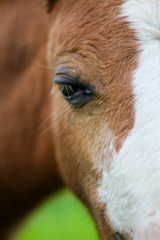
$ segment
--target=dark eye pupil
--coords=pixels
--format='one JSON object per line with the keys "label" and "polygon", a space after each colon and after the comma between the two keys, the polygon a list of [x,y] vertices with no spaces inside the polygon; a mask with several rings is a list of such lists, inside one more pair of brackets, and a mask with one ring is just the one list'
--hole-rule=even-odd
{"label": "dark eye pupil", "polygon": [[62,85],[61,85],[60,89],[62,93],[65,97],[70,97],[74,95],[76,93],[81,91],[81,89],[80,89],[76,86],[74,85],[64,84]]}

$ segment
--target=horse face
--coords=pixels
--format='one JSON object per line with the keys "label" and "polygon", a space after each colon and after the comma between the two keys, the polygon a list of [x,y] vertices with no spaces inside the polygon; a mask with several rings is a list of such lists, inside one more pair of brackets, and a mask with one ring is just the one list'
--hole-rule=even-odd
{"label": "horse face", "polygon": [[56,146],[56,153],[62,174],[67,184],[75,193],[89,208],[97,224],[102,239],[155,239],[160,239],[160,111],[160,14],[160,2],[155,0],[145,0],[85,1],[79,1],[58,1],[52,12],[52,24],[48,47],[48,53],[50,64],[54,71],[53,111],[57,111],[54,116],[52,129]]}

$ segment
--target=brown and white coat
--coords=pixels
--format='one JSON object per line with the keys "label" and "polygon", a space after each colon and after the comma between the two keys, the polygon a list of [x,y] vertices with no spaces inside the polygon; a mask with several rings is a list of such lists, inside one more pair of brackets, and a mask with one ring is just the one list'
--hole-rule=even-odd
{"label": "brown and white coat", "polygon": [[[28,26],[32,26],[33,30],[24,33],[25,39],[30,34],[26,42],[30,48],[25,52],[19,51],[19,60],[20,54],[27,60],[23,64],[23,76],[16,73],[21,70],[18,60],[16,71],[11,76],[15,75],[18,82],[14,83],[15,95],[19,97],[13,101],[14,108],[21,96],[18,91],[23,95],[24,101],[22,108],[29,99],[31,106],[30,123],[37,122],[30,131],[35,135],[39,133],[34,141],[37,151],[31,150],[32,160],[29,166],[27,160],[23,160],[23,168],[19,167],[16,178],[20,176],[20,171],[26,171],[26,167],[30,166],[34,175],[33,180],[35,184],[33,190],[38,189],[37,185],[39,181],[43,184],[43,166],[47,167],[46,174],[55,175],[54,183],[59,179],[57,165],[63,180],[72,190],[87,206],[95,219],[100,234],[103,240],[117,239],[156,240],[160,239],[160,0],[87,0],[58,0],[49,2],[49,15],[41,10],[46,8],[41,4],[36,12],[31,11],[32,20],[27,20]],[[31,196],[27,171],[24,180],[25,184],[21,183],[19,188],[25,185],[28,193],[27,197]],[[12,117],[12,122],[14,117],[18,121],[23,121],[22,117],[13,112]],[[8,89],[9,96],[8,107],[10,113],[12,96]],[[16,131],[12,123],[10,134],[13,138]],[[7,144],[0,153],[2,157],[5,148],[9,147],[8,138],[5,137]],[[36,81],[34,91],[30,91],[31,83]],[[39,11],[41,11],[41,23],[37,21]],[[37,169],[34,165],[41,160],[41,166]],[[39,104],[39,115],[33,116]],[[21,132],[25,128],[30,129],[31,124],[27,128],[22,123]],[[27,155],[30,148],[27,143],[25,147]],[[3,113],[2,122],[9,117]],[[31,9],[32,3],[27,1],[26,5]],[[51,179],[48,179],[47,186],[52,185]],[[38,0],[33,3],[35,10],[37,5]],[[27,142],[33,137],[30,132]],[[8,159],[6,167],[7,171],[10,163]],[[44,157],[49,154],[51,161]],[[28,55],[35,49],[33,56]],[[19,29],[15,25],[9,28]],[[43,86],[49,86],[42,92]],[[10,176],[14,176],[12,168]],[[38,30],[39,24],[43,26]],[[9,43],[14,41],[9,38]],[[21,38],[20,33],[16,37]],[[21,40],[20,48],[24,40]],[[49,186],[49,192],[53,189]],[[21,147],[18,144],[17,150]],[[43,145],[43,155],[41,153]],[[28,91],[33,94],[27,94]],[[53,164],[53,168],[49,167]]]}

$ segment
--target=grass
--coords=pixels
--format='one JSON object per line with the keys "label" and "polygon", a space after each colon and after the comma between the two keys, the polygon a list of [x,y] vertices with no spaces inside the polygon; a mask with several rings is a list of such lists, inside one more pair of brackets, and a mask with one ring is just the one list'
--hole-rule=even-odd
{"label": "grass", "polygon": [[94,223],[86,208],[82,204],[69,190],[64,190],[53,197],[49,199],[39,208],[35,212],[30,215],[19,231],[13,239],[14,240],[100,240]]}

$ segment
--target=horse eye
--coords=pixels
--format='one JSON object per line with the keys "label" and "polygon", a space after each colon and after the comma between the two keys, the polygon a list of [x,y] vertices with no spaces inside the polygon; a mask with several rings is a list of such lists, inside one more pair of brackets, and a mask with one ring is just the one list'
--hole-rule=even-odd
{"label": "horse eye", "polygon": [[72,98],[78,96],[80,93],[81,95],[83,91],[84,90],[74,85],[64,84],[62,85],[60,85],[60,89],[65,99],[66,98]]}
{"label": "horse eye", "polygon": [[58,84],[63,96],[66,101],[74,107],[80,108],[87,104],[89,101],[93,100],[95,93],[95,87],[92,85],[85,83],[83,83],[76,79],[74,79],[71,77],[58,74],[55,78],[54,81],[54,83]]}

